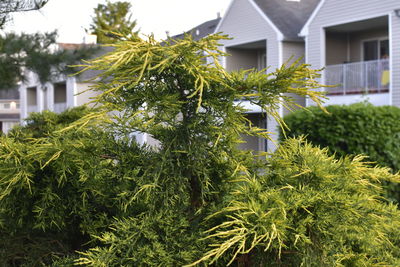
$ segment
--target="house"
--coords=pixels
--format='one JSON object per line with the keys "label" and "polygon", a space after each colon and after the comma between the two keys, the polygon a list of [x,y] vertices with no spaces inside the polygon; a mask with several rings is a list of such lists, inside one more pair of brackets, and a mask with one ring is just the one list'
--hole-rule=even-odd
{"label": "house", "polygon": [[317,7],[302,29],[300,35],[305,38],[306,48],[306,62],[310,64],[315,68],[324,68],[321,83],[333,86],[325,89],[329,98],[326,104],[348,104],[366,100],[375,105],[389,105],[400,106],[400,0],[321,0]]}
{"label": "house", "polygon": [[92,84],[84,81],[86,80],[79,77],[71,77],[64,75],[62,75],[50,82],[43,84],[40,82],[35,73],[29,72],[27,75],[27,80],[19,86],[21,109],[21,121],[27,118],[31,112],[40,112],[45,110],[49,110],[58,113],[62,112],[68,108],[75,107],[90,102],[91,97],[95,96],[94,92],[90,91],[87,91]]}
{"label": "house", "polygon": [[[216,32],[222,32],[228,35],[234,39],[222,41],[223,50],[230,55],[223,60],[222,64],[229,71],[243,69],[256,69],[261,70],[269,66],[267,72],[273,71],[285,63],[290,59],[295,60],[305,55],[305,43],[303,38],[298,35],[319,3],[319,0],[233,0],[216,29]],[[248,111],[248,117],[257,126],[268,129],[269,132],[277,133],[278,124],[274,119],[266,116],[264,112],[257,107],[252,106],[247,103],[241,103]],[[273,151],[277,145],[273,142],[253,137],[245,137],[247,143],[242,147],[260,151],[267,150]],[[306,104],[305,98],[295,97],[297,103],[303,106]],[[281,107],[280,112],[281,117],[289,111]],[[272,137],[276,140],[277,137],[275,133]]]}
{"label": "house", "polygon": [[[21,110],[21,121],[27,118],[31,112],[40,112],[45,110],[49,110],[58,113],[62,112],[68,108],[74,107],[89,103],[97,94],[96,92],[89,90],[93,82],[91,79],[97,76],[98,72],[92,71],[87,71],[77,76],[60,75],[57,77],[53,77],[51,82],[41,83],[35,73],[29,71],[25,74],[26,80],[19,86]],[[74,49],[83,44],[67,44],[61,43],[57,45],[62,49]],[[110,50],[110,47],[104,47],[97,52],[97,56]]]}
{"label": "house", "polygon": [[199,25],[184,33],[172,36],[171,38],[174,39],[183,39],[186,33],[192,36],[193,40],[199,40],[211,34],[215,33],[215,31],[221,19],[220,15],[218,14],[217,18],[212,20],[207,21]]}
{"label": "house", "polygon": [[15,125],[19,124],[20,116],[20,108],[19,93],[17,87],[12,89],[4,89],[0,90],[0,132],[6,133]]}

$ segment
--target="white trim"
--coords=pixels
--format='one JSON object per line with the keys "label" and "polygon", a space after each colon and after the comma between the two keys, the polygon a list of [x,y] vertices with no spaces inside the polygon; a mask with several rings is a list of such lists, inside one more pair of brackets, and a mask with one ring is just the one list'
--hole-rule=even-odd
{"label": "white trim", "polygon": [[321,46],[320,55],[320,66],[318,66],[318,68],[322,68],[326,66],[326,31],[324,27],[321,27],[320,30],[320,48]]}
{"label": "white trim", "polygon": [[283,63],[283,42],[284,41],[280,40],[278,42],[278,67],[281,67]]}
{"label": "white trim", "polygon": [[309,26],[314,19],[324,3],[325,3],[325,0],[321,0],[321,1],[318,5],[314,10],[310,17],[309,17],[307,21],[303,27],[298,35],[298,36],[303,37],[304,37],[308,36],[309,32],[308,30]]}
{"label": "white trim", "polygon": [[225,13],[219,22],[214,32],[214,33],[218,33],[222,24],[224,21],[226,17],[233,5],[233,3],[237,0],[231,0],[231,1]]}
{"label": "white trim", "polygon": [[351,61],[351,48],[350,35],[348,32],[346,35],[347,42],[346,46],[347,44],[347,50],[346,61],[349,62]]}
{"label": "white trim", "polygon": [[277,40],[280,41],[284,40],[284,36],[282,33],[276,26],[265,14],[253,0],[248,0],[248,1],[256,10],[261,16],[269,25],[275,31],[277,35]]}
{"label": "white trim", "polygon": [[392,26],[393,14],[391,11],[388,15],[388,28],[389,48],[389,68],[390,72],[389,73],[390,77],[389,78],[389,105],[393,105],[393,82],[394,80],[393,73],[393,31]]}
{"label": "white trim", "polygon": [[263,41],[265,41],[268,39],[266,38],[260,38],[262,39],[251,40],[243,41],[235,43],[233,43],[223,44],[223,47],[230,48],[235,48],[237,46],[243,45],[247,44],[252,43]]}
{"label": "white trim", "polygon": [[[308,59],[308,54],[309,40],[308,42],[309,36],[307,35],[304,37],[305,45],[304,62],[307,64],[309,64]],[[305,107],[308,107],[309,105],[309,98],[307,95],[305,98]]]}
{"label": "white trim", "polygon": [[[326,66],[326,31],[324,27],[321,27],[320,30],[320,48],[321,46],[320,55],[320,66],[318,66],[318,69],[323,68]],[[323,70],[321,74],[321,79],[320,84],[325,84],[325,70]],[[321,88],[321,90],[324,90],[324,88]]]}
{"label": "white trim", "polygon": [[[228,56],[221,56],[221,61],[220,63],[222,67],[226,70],[226,57]],[[226,47],[224,46],[222,46],[221,51],[224,53],[226,53]]]}

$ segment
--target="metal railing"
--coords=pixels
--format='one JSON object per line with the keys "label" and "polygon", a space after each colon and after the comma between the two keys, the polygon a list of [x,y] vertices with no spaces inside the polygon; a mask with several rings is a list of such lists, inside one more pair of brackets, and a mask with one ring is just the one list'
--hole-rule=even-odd
{"label": "metal railing", "polygon": [[388,92],[390,80],[389,59],[383,59],[381,60],[376,60],[350,63],[326,66],[325,71],[325,84],[335,86],[326,88],[325,89],[328,95],[364,94],[365,93],[379,93]]}

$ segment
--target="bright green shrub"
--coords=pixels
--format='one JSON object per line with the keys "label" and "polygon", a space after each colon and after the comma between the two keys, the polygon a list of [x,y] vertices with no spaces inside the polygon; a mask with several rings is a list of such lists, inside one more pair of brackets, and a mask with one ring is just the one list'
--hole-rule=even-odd
{"label": "bright green shrub", "polygon": [[[284,120],[289,129],[286,133],[288,137],[302,136],[306,136],[306,139],[316,145],[323,147],[328,147],[331,153],[335,153],[338,156],[363,154],[368,156],[367,160],[374,162],[380,165],[389,167],[395,172],[400,171],[400,109],[392,106],[374,106],[370,104],[362,103],[341,106],[335,105],[326,107],[327,113],[316,107],[311,107],[306,110],[299,110],[285,116]],[[389,195],[390,199],[400,201],[400,188],[390,184],[389,189]]]}
{"label": "bright green shrub", "polygon": [[[319,102],[320,92],[311,89],[321,87],[316,82],[319,73],[302,64],[283,67],[268,74],[263,71],[226,72],[218,62],[223,53],[218,50],[218,41],[225,37],[212,35],[195,42],[188,38],[160,43],[150,37],[145,41],[136,37],[116,43],[112,52],[87,63],[86,69],[102,72],[92,89],[100,92],[98,100],[100,108],[62,127],[47,125],[46,121],[65,121],[54,119],[34,119],[45,124],[34,139],[27,131],[3,138],[0,153],[0,217],[5,237],[0,251],[4,265],[36,265],[69,266],[76,264],[91,266],[179,266],[191,264],[225,266],[231,262],[237,266],[294,266],[305,265],[332,266],[340,263],[345,266],[381,264],[396,266],[399,262],[399,211],[379,197],[381,181],[399,180],[385,169],[370,168],[356,160],[345,159],[337,161],[319,149],[292,139],[268,160],[265,153],[255,156],[253,151],[238,150],[244,134],[264,139],[270,137],[265,129],[253,127],[236,100],[243,99],[278,117],[281,101],[291,101],[286,93],[296,93]],[[26,233],[32,237],[32,252],[24,252],[17,260],[4,244]],[[137,132],[144,132],[158,141],[155,147],[137,145],[132,139]],[[43,239],[60,243],[64,249],[49,250],[35,242]]]}
{"label": "bright green shrub", "polygon": [[[51,112],[37,113],[28,118],[26,126],[16,128],[7,136],[0,137],[0,235],[0,266],[17,266],[21,265],[36,266],[50,262],[53,256],[67,255],[85,247],[92,240],[91,236],[107,229],[113,220],[122,216],[128,209],[120,204],[123,196],[118,197],[122,192],[132,190],[135,186],[130,177],[135,174],[141,161],[139,147],[122,139],[117,140],[112,136],[93,124],[82,127],[64,128],[71,123],[79,123],[81,117],[91,112],[81,107],[56,114]],[[117,159],[113,157],[123,149],[126,157]]]}
{"label": "bright green shrub", "polygon": [[[228,73],[217,63],[221,54],[215,45],[221,36],[210,36],[197,42],[187,39],[162,45],[151,40],[130,40],[116,44],[113,52],[88,64],[87,69],[102,70],[105,82],[96,84],[95,88],[103,93],[98,100],[107,108],[119,110],[119,115],[114,117],[112,127],[122,130],[146,132],[158,140],[159,144],[151,157],[146,158],[147,166],[134,179],[137,186],[131,194],[133,204],[143,207],[143,212],[116,221],[109,230],[98,236],[100,245],[82,252],[78,263],[88,266],[158,266],[204,265],[227,266],[230,262],[235,266],[331,266],[337,265],[362,266],[380,263],[395,266],[399,264],[399,211],[379,197],[381,181],[400,179],[384,169],[369,168],[357,160],[336,160],[321,150],[295,140],[290,141],[269,159],[259,159],[248,151],[241,151],[237,148],[244,134],[267,138],[266,130],[250,126],[242,108],[235,103],[237,99],[246,100],[274,115],[281,99],[290,90],[302,95],[311,94],[310,88],[319,87],[311,77],[315,74],[304,65],[285,66],[273,73],[245,71]],[[206,65],[204,57],[208,57],[217,64]],[[313,96],[318,102],[318,94]]]}
{"label": "bright green shrub", "polygon": [[[292,139],[287,141],[273,154],[263,172],[254,172],[250,175],[241,175],[242,179],[235,181],[221,204],[209,218],[204,219],[201,223],[210,229],[205,233],[196,235],[203,240],[190,239],[189,230],[182,228],[185,217],[180,215],[170,221],[168,214],[164,224],[152,224],[153,218],[130,219],[116,223],[112,231],[104,234],[100,239],[105,246],[92,249],[81,257],[80,263],[90,266],[168,266],[189,264],[193,258],[197,256],[198,247],[208,246],[204,254],[197,263],[201,265],[214,263],[218,266],[225,266],[232,261],[236,266],[400,266],[400,211],[393,205],[388,204],[379,196],[382,190],[380,183],[384,181],[400,181],[400,177],[391,174],[388,169],[370,167],[361,161],[361,157],[352,158],[347,157],[337,160],[327,154],[327,150],[314,147],[304,142]],[[172,261],[174,257],[179,257],[180,261]]]}

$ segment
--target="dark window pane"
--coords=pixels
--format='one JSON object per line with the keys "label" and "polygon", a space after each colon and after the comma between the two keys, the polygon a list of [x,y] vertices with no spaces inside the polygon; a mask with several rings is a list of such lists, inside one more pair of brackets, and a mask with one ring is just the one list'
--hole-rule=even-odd
{"label": "dark window pane", "polygon": [[389,41],[387,40],[383,40],[381,41],[380,42],[380,58],[384,59],[389,57]]}
{"label": "dark window pane", "polygon": [[364,42],[364,59],[365,61],[372,60],[377,60],[378,58],[378,41],[376,40],[372,41],[370,41]]}

